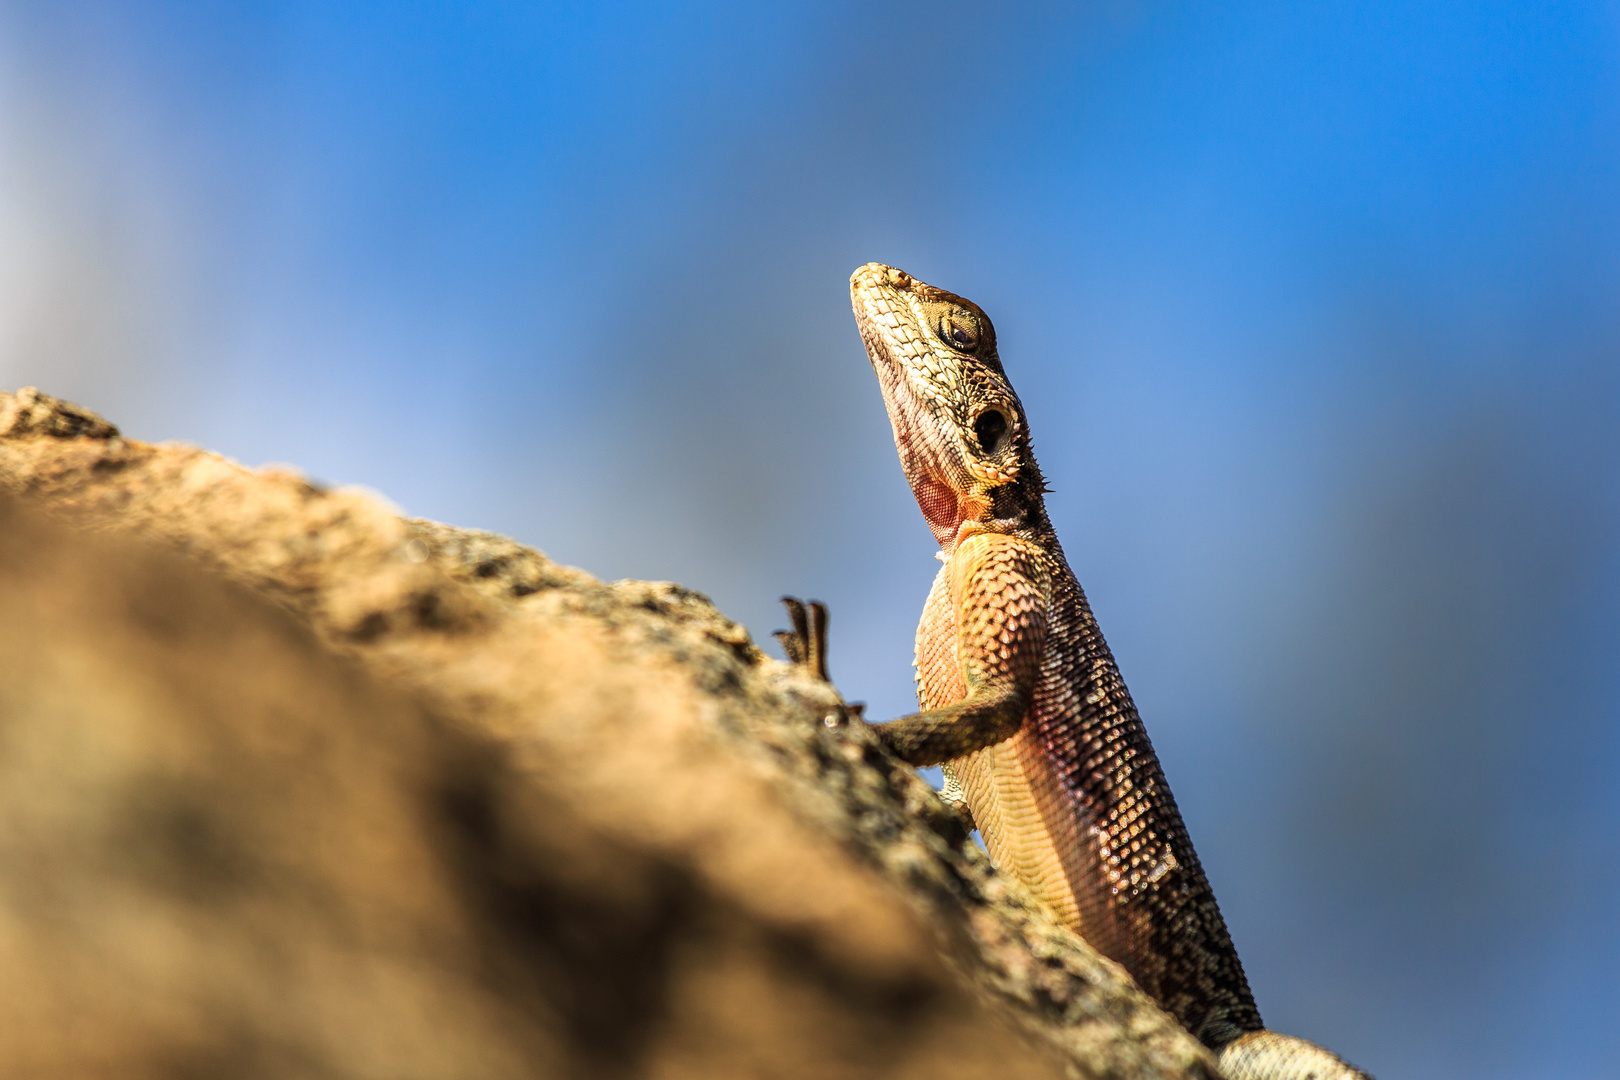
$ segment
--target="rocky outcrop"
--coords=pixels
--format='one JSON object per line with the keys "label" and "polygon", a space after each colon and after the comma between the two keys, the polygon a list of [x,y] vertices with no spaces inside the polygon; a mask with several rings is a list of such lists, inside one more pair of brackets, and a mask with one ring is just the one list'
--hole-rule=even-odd
{"label": "rocky outcrop", "polygon": [[194,447],[131,442],[94,414],[28,389],[0,398],[0,983],[11,1006],[0,1014],[0,1073],[32,1076],[635,1077],[1209,1077],[1210,1057],[1126,978],[989,866],[929,788],[858,728],[825,726],[836,692],[763,654],[703,597],[670,583],[599,581],[499,536],[402,518],[366,493],[321,488],[288,471],[252,471]]}

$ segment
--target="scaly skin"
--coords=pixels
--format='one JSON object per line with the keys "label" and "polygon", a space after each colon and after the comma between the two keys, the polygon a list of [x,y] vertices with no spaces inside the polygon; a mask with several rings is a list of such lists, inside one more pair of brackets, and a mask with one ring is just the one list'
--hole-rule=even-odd
{"label": "scaly skin", "polygon": [[921,712],[875,728],[898,756],[915,765],[943,764],[947,797],[964,803],[999,868],[1016,876],[1099,951],[1120,963],[1146,992],[1220,1055],[1224,1073],[1235,1080],[1348,1080],[1365,1076],[1311,1043],[1265,1031],[1228,932],[1138,714],[1047,517],[1042,477],[1032,454],[1024,411],[1001,366],[991,322],[975,304],[875,262],[851,276],[853,311],[885,399],[903,469],[941,550],[943,564],[923,611],[915,648]]}

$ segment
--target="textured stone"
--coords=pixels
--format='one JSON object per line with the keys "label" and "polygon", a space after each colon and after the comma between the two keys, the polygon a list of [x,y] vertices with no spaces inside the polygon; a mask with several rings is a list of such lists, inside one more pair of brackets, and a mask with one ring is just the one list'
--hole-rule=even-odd
{"label": "textured stone", "polygon": [[702,596],[667,582],[603,582],[499,536],[402,518],[367,493],[321,488],[286,470],[251,471],[194,447],[135,443],[86,410],[26,390],[0,399],[0,631],[0,882],[0,985],[25,1007],[0,1020],[0,1072],[34,1075],[865,1077],[1212,1077],[1209,1055],[1099,956],[991,867],[928,787],[860,729],[824,727],[835,693],[763,654]]}

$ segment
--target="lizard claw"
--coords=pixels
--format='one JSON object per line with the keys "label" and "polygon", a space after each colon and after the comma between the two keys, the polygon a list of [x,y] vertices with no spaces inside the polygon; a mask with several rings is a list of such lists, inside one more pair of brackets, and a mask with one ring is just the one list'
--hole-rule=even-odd
{"label": "lizard claw", "polygon": [[818,601],[810,601],[808,605],[794,597],[785,596],[780,599],[788,610],[793,626],[792,631],[777,631],[772,634],[781,644],[791,664],[803,668],[822,682],[831,682],[826,663],[828,615],[826,605]]}
{"label": "lizard claw", "polygon": [[[827,664],[828,610],[825,604],[818,601],[803,602],[794,597],[784,596],[781,601],[788,610],[793,626],[793,630],[777,631],[772,634],[781,644],[789,662],[821,682],[831,685]],[[852,721],[861,722],[864,718],[864,702],[841,703],[822,719],[826,727],[840,727]]]}

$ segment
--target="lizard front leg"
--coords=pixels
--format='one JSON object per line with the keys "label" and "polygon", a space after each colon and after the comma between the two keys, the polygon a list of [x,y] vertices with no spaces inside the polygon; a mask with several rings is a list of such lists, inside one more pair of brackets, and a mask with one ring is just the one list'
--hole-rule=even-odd
{"label": "lizard front leg", "polygon": [[[823,603],[812,600],[807,602],[785,595],[781,600],[789,613],[792,629],[772,633],[783,649],[789,662],[815,678],[831,683],[827,667],[829,611]],[[944,785],[938,794],[969,834],[977,828],[964,790],[947,764],[944,769]],[[844,718],[863,723],[864,704],[856,702],[844,705]],[[892,725],[867,725],[890,749],[885,733]],[[828,723],[836,723],[835,714],[829,714]]]}
{"label": "lizard front leg", "polygon": [[949,633],[965,694],[960,700],[924,710],[877,727],[878,736],[900,757],[912,765],[933,765],[960,758],[1013,736],[1023,723],[1032,702],[1045,642],[1051,578],[1041,550],[1026,540],[1000,533],[976,530],[957,543],[941,576],[949,590],[950,626],[924,627],[922,633]]}
{"label": "lizard front leg", "polygon": [[[1045,640],[1051,577],[1038,546],[1005,534],[977,531],[960,540],[946,567],[954,619],[955,650],[966,694],[961,700],[871,727],[885,746],[910,765],[938,765],[1007,739],[1021,727],[1032,700]],[[793,630],[774,633],[791,662],[826,682],[827,609],[824,604],[782,597],[793,623]]]}

